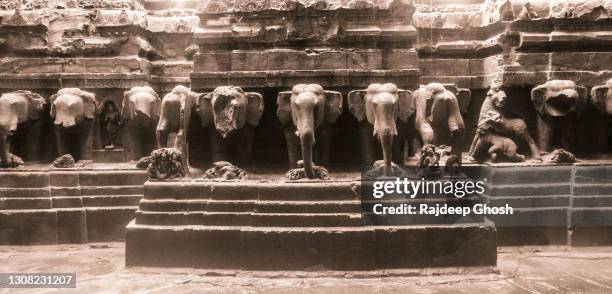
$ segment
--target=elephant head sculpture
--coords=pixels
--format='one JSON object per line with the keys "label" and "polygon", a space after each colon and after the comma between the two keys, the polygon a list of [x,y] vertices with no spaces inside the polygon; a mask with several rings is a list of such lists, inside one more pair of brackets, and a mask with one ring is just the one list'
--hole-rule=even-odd
{"label": "elephant head sculpture", "polygon": [[96,111],[96,100],[94,94],[77,88],[63,88],[50,98],[51,108],[50,114],[54,121],[57,148],[60,156],[66,154],[70,154],[77,160],[89,160],[91,157],[93,123]]}
{"label": "elephant head sculpture", "polygon": [[408,139],[416,137],[416,132],[414,128],[414,121],[415,107],[412,92],[407,90],[398,89],[395,84],[389,83],[385,84],[372,84],[365,90],[351,91],[348,96],[349,110],[360,124],[360,129],[362,145],[362,162],[370,167],[374,162],[375,146],[377,140],[381,146],[385,170],[389,172],[394,162],[400,162],[401,144],[405,143]]}
{"label": "elephant head sculpture", "polygon": [[235,146],[237,150],[238,156],[237,161],[241,164],[246,164],[250,161],[251,151],[255,133],[256,126],[258,126],[264,110],[264,102],[261,94],[254,92],[245,92],[242,88],[234,86],[222,86],[217,88],[212,92],[202,96],[197,102],[197,112],[201,119],[203,127],[210,127],[210,137],[213,162],[225,161],[230,160],[228,157],[228,150],[230,146]]}
{"label": "elephant head sculpture", "polygon": [[[164,96],[161,102],[160,117],[156,129],[156,138],[158,147],[163,148],[170,147],[178,149],[182,153],[183,165],[187,170],[189,154],[188,155],[187,134],[192,111],[197,102],[206,93],[201,93],[195,92],[184,86],[178,85],[170,92]],[[176,133],[173,143],[168,147],[168,138],[171,133]]]}
{"label": "elephant head sculpture", "polygon": [[460,159],[462,154],[465,125],[461,113],[466,113],[471,99],[471,91],[468,89],[459,88],[453,85],[445,85],[438,83],[431,83],[422,87],[414,92],[416,107],[416,114],[415,121],[416,127],[421,136],[424,144],[442,145],[447,145],[451,146],[451,153]]}
{"label": "elephant head sculpture", "polygon": [[124,93],[122,105],[122,118],[127,128],[131,152],[131,160],[137,160],[148,155],[155,149],[155,130],[160,114],[161,104],[161,100],[156,92],[150,86],[141,86],[139,87],[134,87]]}
{"label": "elephant head sculpture", "polygon": [[0,167],[15,167],[22,161],[14,155],[10,154],[9,139],[12,134],[17,130],[19,124],[31,120],[38,120],[43,107],[46,102],[44,98],[37,94],[29,91],[14,91],[16,92],[4,93],[0,97]]}
{"label": "elephant head sculpture", "polygon": [[[327,164],[331,146],[331,125],[335,123],[342,112],[343,99],[341,92],[327,91],[317,84],[298,84],[293,87],[292,91],[279,92],[277,99],[277,115],[283,126],[288,149],[290,168],[298,167],[299,155],[301,151],[305,176],[311,179],[317,177],[312,162],[315,158],[320,164]],[[313,159],[313,152],[316,157]]]}
{"label": "elephant head sculpture", "polygon": [[540,150],[545,151],[552,151],[552,147],[558,142],[561,147],[572,152],[574,145],[574,126],[576,118],[582,111],[585,105],[588,93],[586,87],[577,86],[574,81],[566,80],[551,80],[532,89],[531,94],[531,100],[538,114],[538,141]]}
{"label": "elephant head sculpture", "polygon": [[592,102],[603,116],[603,123],[606,124],[598,128],[598,134],[600,147],[599,149],[603,151],[607,151],[609,146],[608,145],[612,128],[612,78],[606,82],[605,85],[593,87],[591,91],[591,100]]}

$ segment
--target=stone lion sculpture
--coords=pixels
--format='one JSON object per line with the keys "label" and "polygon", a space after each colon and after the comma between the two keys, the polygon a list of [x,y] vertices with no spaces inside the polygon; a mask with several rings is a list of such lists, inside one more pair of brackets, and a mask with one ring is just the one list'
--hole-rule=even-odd
{"label": "stone lion sculpture", "polygon": [[474,148],[471,154],[472,158],[478,158],[485,150],[493,162],[501,161],[502,159],[513,162],[521,162],[525,160],[525,157],[517,152],[518,147],[513,140],[495,133],[496,126],[503,120],[499,112],[491,111],[483,116],[481,124],[478,128]]}

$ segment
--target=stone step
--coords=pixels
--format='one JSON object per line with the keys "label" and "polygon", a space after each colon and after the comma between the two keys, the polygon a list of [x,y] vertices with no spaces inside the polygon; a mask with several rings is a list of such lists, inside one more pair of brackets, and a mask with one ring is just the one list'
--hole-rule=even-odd
{"label": "stone step", "polygon": [[148,176],[145,170],[122,170],[116,171],[109,170],[111,171],[83,171],[79,173],[79,186],[119,186],[142,185],[148,180]]}
{"label": "stone step", "polygon": [[106,195],[100,196],[82,196],[83,207],[100,207],[123,206],[138,206],[139,202],[142,198],[142,195],[114,195],[110,196]]}
{"label": "stone step", "polygon": [[42,198],[51,196],[51,192],[49,188],[0,188],[0,197],[13,198]]}
{"label": "stone step", "polygon": [[177,227],[140,225],[132,221],[127,227],[126,252],[126,266],[188,267],[215,269],[252,270],[361,270],[415,268],[496,266],[496,229],[490,222],[464,225],[432,226],[360,227],[349,228],[345,227],[287,227],[283,228],[255,227],[191,226]]}
{"label": "stone step", "polygon": [[144,193],[145,199],[207,199],[230,200],[247,200],[251,199],[268,200],[309,201],[344,200],[354,200],[359,199],[359,185],[355,183],[339,182],[330,182],[323,185],[312,183],[269,183],[247,182],[184,182],[170,181],[162,182],[148,181],[144,187]]}
{"label": "stone step", "polygon": [[123,148],[117,148],[119,149],[107,150],[92,150],[92,158],[94,162],[99,163],[116,163],[125,162],[125,152]]}
{"label": "stone step", "polygon": [[52,206],[52,202],[50,198],[0,198],[0,210],[4,210],[27,209],[50,209]]}
{"label": "stone step", "polygon": [[242,200],[225,201],[217,200],[151,200],[143,199],[140,203],[140,209],[143,211],[155,211],[159,212],[170,211],[188,211],[231,212],[248,212],[271,213],[361,213],[360,201],[323,201],[319,202],[293,201],[264,201]]}
{"label": "stone step", "polygon": [[34,172],[26,171],[28,172],[10,171],[0,171],[0,188],[41,188],[48,187],[50,182],[49,178],[49,174],[45,172]]}
{"label": "stone step", "polygon": [[592,208],[601,207],[612,207],[612,196],[604,195],[600,195],[602,196],[584,196],[574,197],[572,201],[573,201],[573,207],[594,207]]}
{"label": "stone step", "polygon": [[124,186],[89,186],[80,188],[82,196],[93,196],[114,195],[143,195],[143,185],[126,185]]}
{"label": "stone step", "polygon": [[146,225],[161,225],[168,226],[191,225],[226,226],[251,226],[284,227],[344,227],[361,225],[361,214],[316,214],[312,213],[302,214],[262,213],[240,212],[229,213],[225,212],[147,212],[138,210],[136,213],[136,223]]}

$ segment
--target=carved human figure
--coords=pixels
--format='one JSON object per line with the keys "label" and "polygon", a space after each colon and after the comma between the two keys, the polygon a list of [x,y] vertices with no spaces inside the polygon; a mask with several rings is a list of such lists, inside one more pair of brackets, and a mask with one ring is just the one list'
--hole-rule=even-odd
{"label": "carved human figure", "polygon": [[[188,167],[188,161],[189,157],[187,141],[187,133],[192,111],[197,102],[206,93],[197,93],[182,85],[178,85],[170,92],[164,96],[161,103],[160,116],[156,130],[156,134],[157,144],[159,148],[163,148],[170,147],[178,149],[181,153],[184,161],[183,166]],[[171,144],[167,144],[170,133],[176,133],[174,140]]]}
{"label": "carved human figure", "polygon": [[73,156],[75,160],[91,160],[93,124],[96,110],[96,102],[94,94],[77,88],[63,88],[50,98],[51,108],[50,113],[52,118],[54,118],[54,124],[57,147],[60,156],[65,154],[69,154]]}
{"label": "carved human figure", "polygon": [[612,79],[609,79],[605,85],[593,87],[591,91],[591,100],[592,102],[604,117],[603,117],[605,126],[597,128],[598,132],[598,139],[600,146],[599,150],[608,150],[610,146],[608,146],[609,141],[612,130]]}
{"label": "carved human figure", "polygon": [[351,91],[348,96],[349,110],[358,121],[360,126],[360,134],[362,149],[362,163],[367,166],[371,166],[376,161],[376,145],[380,144],[385,168],[388,172],[394,162],[401,164],[403,148],[405,144],[418,135],[414,126],[416,108],[412,93],[407,90],[398,89],[395,84],[389,83],[386,84],[372,84],[365,90]]}
{"label": "carved human figure", "polygon": [[[256,129],[262,116],[264,108],[263,98],[261,94],[253,92],[245,92],[242,88],[234,86],[222,86],[217,88],[212,92],[201,96],[197,102],[197,112],[201,119],[203,127],[211,127],[209,130],[209,138],[211,143],[212,157],[212,162],[227,161],[234,159],[236,164],[245,165],[250,163],[252,147]],[[233,146],[236,149],[235,158],[230,152]]]}
{"label": "carved human figure", "polygon": [[114,149],[118,143],[118,139],[121,120],[120,118],[120,114],[112,100],[108,100],[104,102],[103,101],[99,115],[100,129],[100,135],[103,147],[110,150]]}
{"label": "carved human figure", "polygon": [[470,102],[471,94],[469,89],[458,88],[453,85],[444,85],[437,83],[432,83],[421,87],[413,93],[416,104],[416,111],[415,124],[417,129],[421,136],[424,145],[429,144],[438,145],[447,145],[451,146],[451,153],[461,159],[461,154],[463,150],[463,142],[465,130],[465,125],[461,113],[466,113]]}
{"label": "carved human figure", "polygon": [[331,125],[335,123],[342,111],[342,93],[333,91],[327,91],[317,84],[298,84],[293,87],[292,91],[280,92],[277,98],[277,115],[284,127],[284,132],[288,150],[290,168],[296,168],[300,159],[300,150],[306,177],[311,179],[316,177],[313,167],[313,158],[320,166],[328,163],[330,155],[332,132]]}
{"label": "carved human figure", "polygon": [[[520,118],[515,118],[508,116],[507,103],[507,95],[499,83],[494,83],[490,88],[480,110],[478,122],[479,129],[486,126],[487,132],[510,138],[516,138],[525,142],[529,147],[532,160],[536,161],[540,161],[540,152],[534,140],[530,134],[527,126],[524,120]],[[469,151],[468,156],[469,160],[480,160],[475,149],[479,140],[480,133],[476,132]]]}
{"label": "carved human figure", "polygon": [[550,152],[557,145],[573,153],[575,141],[575,132],[574,127],[575,121],[582,111],[586,101],[588,93],[586,87],[578,86],[573,81],[567,80],[552,80],[534,88],[531,92],[531,96],[532,102],[538,114],[538,146],[541,151]]}
{"label": "carved human figure", "polygon": [[481,153],[486,152],[491,160],[494,162],[502,161],[519,162],[525,161],[525,157],[517,152],[518,147],[513,140],[505,136],[499,134],[495,131],[503,119],[502,115],[496,111],[490,111],[481,115],[481,116],[475,138],[470,151],[470,155],[474,158],[479,158]]}
{"label": "carved human figure", "polygon": [[161,100],[156,92],[150,86],[143,86],[139,87],[134,87],[124,93],[122,105],[122,118],[127,129],[131,152],[131,160],[138,160],[143,157],[148,155],[156,148],[156,126],[159,120],[161,105]]}
{"label": "carved human figure", "polygon": [[37,94],[29,91],[15,91],[9,93],[1,94],[0,99],[0,167],[16,167],[22,163],[21,159],[10,153],[10,137],[16,132],[19,125],[30,120],[39,120],[39,115],[43,108],[46,102],[44,98]]}

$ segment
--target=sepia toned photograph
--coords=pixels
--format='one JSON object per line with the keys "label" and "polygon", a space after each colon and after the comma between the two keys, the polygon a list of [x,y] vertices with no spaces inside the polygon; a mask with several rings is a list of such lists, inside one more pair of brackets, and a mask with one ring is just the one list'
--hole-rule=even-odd
{"label": "sepia toned photograph", "polygon": [[579,293],[612,293],[612,0],[0,0],[0,293]]}

